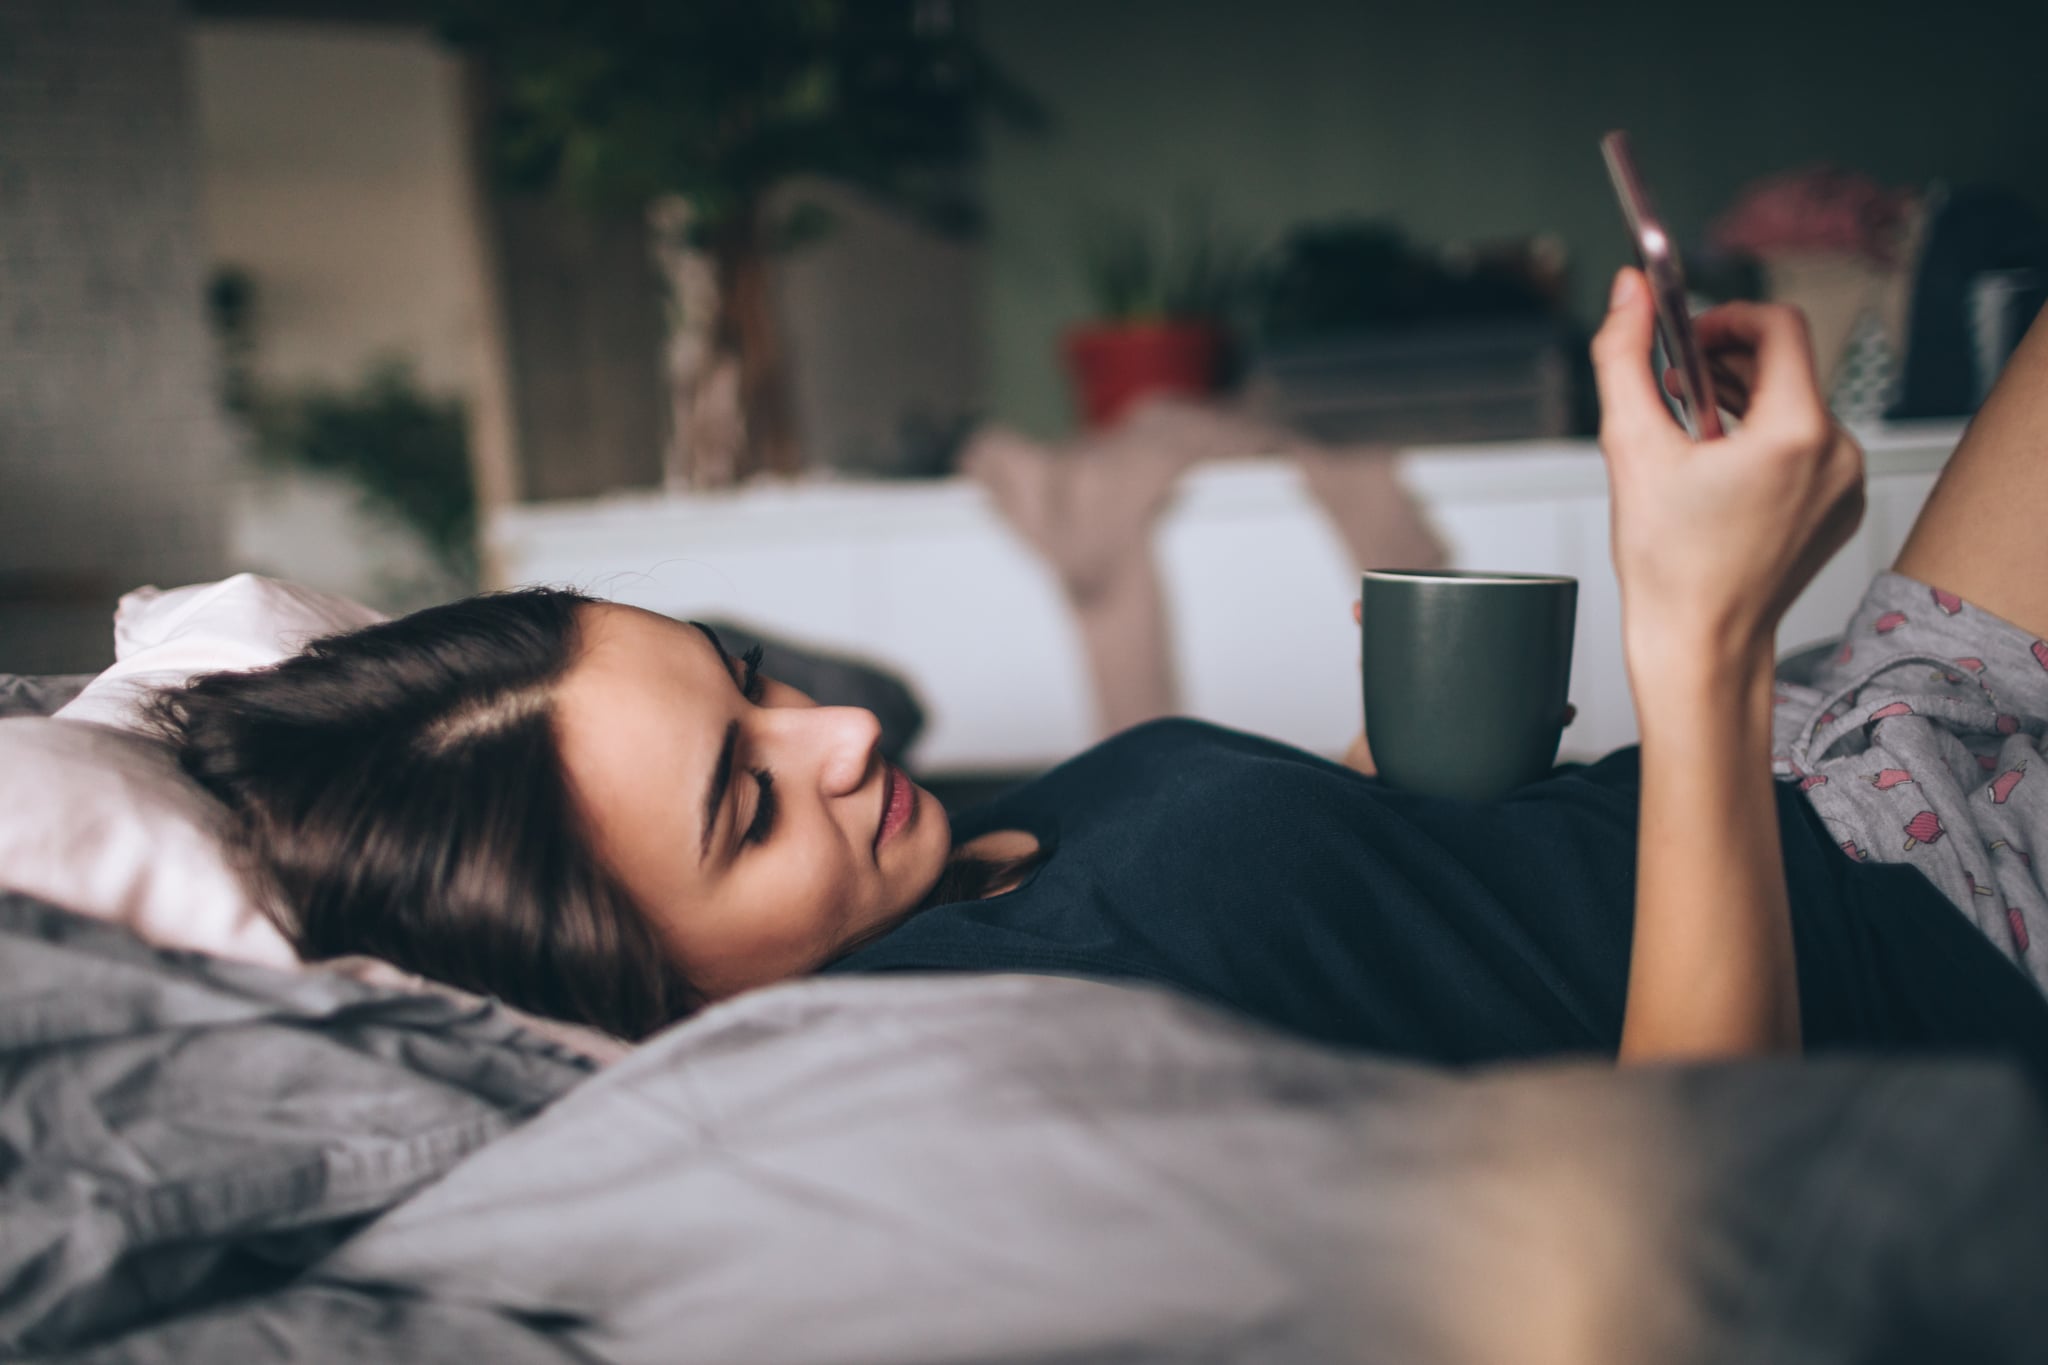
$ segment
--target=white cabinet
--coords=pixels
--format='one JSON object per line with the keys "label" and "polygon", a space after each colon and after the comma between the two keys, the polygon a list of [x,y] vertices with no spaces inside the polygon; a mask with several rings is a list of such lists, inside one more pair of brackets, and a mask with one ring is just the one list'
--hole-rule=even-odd
{"label": "white cabinet", "polygon": [[[914,682],[929,712],[917,762],[934,773],[1036,769],[1078,751],[1097,737],[1080,641],[1053,575],[1007,527],[976,484],[950,480],[899,484],[816,483],[683,498],[649,496],[506,508],[489,526],[492,550],[507,582],[557,582],[678,616],[721,615],[890,666]],[[1348,615],[1358,579],[1342,543],[1290,463],[1255,458],[1200,466],[1186,477],[1154,533],[1183,711],[1333,754],[1360,728],[1356,632]],[[1581,714],[1564,742],[1568,754],[1592,756],[1636,738],[1620,647],[1618,593],[1608,558],[1608,507],[1601,457],[1589,441],[1417,449],[1403,454],[1400,474],[1463,567],[1572,573],[1582,580],[1571,695]],[[1792,609],[1780,638],[1787,649],[1837,632],[1870,576],[1891,561],[1961,429],[1948,422],[1868,431],[1870,509],[1860,533]]]}

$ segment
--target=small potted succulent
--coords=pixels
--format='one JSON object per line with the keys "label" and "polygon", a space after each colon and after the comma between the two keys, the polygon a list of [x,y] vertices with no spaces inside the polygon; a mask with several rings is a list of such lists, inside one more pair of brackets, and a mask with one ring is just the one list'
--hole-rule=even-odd
{"label": "small potted succulent", "polygon": [[1204,212],[1184,213],[1177,232],[1163,235],[1135,217],[1101,218],[1083,235],[1083,258],[1093,317],[1064,334],[1062,350],[1084,424],[1091,429],[1111,426],[1139,399],[1162,393],[1200,396],[1216,391],[1226,373],[1230,349],[1228,317],[1247,274],[1247,258],[1241,250],[1220,240]]}

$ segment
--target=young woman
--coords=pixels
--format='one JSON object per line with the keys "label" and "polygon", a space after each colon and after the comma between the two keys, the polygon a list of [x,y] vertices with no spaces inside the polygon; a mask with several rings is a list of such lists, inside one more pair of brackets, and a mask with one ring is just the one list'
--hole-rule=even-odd
{"label": "young woman", "polygon": [[[1652,313],[1640,275],[1623,271],[1595,346],[1627,656],[1643,744],[1486,804],[1414,797],[1293,748],[1188,721],[1157,722],[1115,737],[957,823],[877,752],[871,714],[815,705],[697,626],[553,591],[487,595],[330,640],[269,671],[202,678],[158,703],[187,767],[240,813],[250,868],[308,957],[363,951],[534,1010],[641,1036],[711,1000],[816,971],[958,970],[1057,972],[1158,981],[1311,1037],[1435,1061],[1478,1061],[1587,1050],[1645,1059],[1828,1046],[1962,1046],[2022,1052],[2048,1072],[2048,1021],[2026,928],[2048,904],[2021,853],[2048,828],[2048,806],[1977,793],[1986,747],[2019,764],[2047,725],[2048,545],[2030,548],[2031,508],[2048,505],[2048,323],[2038,324],[1943,477],[1897,567],[1874,586],[1846,659],[1807,689],[1772,688],[1776,622],[1861,516],[1861,452],[1827,417],[1798,314],[1755,304],[1720,308],[1700,323],[1739,431],[1695,447],[1670,419],[1648,368]],[[1860,769],[1917,747],[1912,791]],[[1969,890],[1946,863],[1884,865],[1970,846]],[[1947,707],[1885,699],[1924,691],[1937,654]],[[1887,605],[1917,592],[1929,611]]]}

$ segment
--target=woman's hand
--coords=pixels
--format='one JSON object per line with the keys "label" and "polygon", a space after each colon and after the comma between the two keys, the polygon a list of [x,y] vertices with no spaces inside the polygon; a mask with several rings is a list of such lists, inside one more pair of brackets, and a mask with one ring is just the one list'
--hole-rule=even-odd
{"label": "woman's hand", "polygon": [[1732,304],[1701,317],[1697,328],[1725,402],[1743,423],[1728,436],[1695,444],[1671,418],[1647,369],[1654,315],[1639,271],[1618,275],[1610,313],[1593,345],[1613,506],[1613,550],[1622,593],[1624,641],[1641,738],[1635,923],[1620,1052],[1622,1060],[1651,1060],[1797,1050],[1801,1036],[1798,982],[1770,761],[1772,639],[1785,609],[1854,531],[1863,508],[1861,451],[1832,421],[1816,383],[1805,321],[1790,308]]}
{"label": "woman's hand", "polygon": [[1863,452],[1833,421],[1818,389],[1804,318],[1790,307],[1747,303],[1723,305],[1696,320],[1697,336],[1714,369],[1720,403],[1742,419],[1739,428],[1719,439],[1694,443],[1669,413],[1647,366],[1655,317],[1641,272],[1624,269],[1617,278],[1611,309],[1592,347],[1602,409],[1600,442],[1607,459],[1613,500],[1613,552],[1622,592],[1624,637],[1631,674],[1640,686],[1670,669],[1769,660],[1777,624],[1790,604],[1855,530],[1863,511]]}

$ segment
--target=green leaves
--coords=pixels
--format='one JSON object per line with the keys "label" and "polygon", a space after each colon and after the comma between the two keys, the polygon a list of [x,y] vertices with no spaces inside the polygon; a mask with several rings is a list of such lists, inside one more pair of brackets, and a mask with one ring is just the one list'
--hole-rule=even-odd
{"label": "green leaves", "polygon": [[1136,214],[1100,213],[1081,229],[1081,266],[1095,317],[1109,321],[1228,319],[1242,302],[1252,277],[1254,255],[1243,242],[1217,228],[1206,200],[1193,196],[1185,198],[1164,228]]}
{"label": "green leaves", "polygon": [[460,403],[429,396],[419,388],[406,361],[387,360],[373,366],[357,386],[346,389],[311,386],[286,392],[255,391],[245,412],[254,433],[257,459],[273,467],[305,469],[338,477],[356,486],[367,504],[415,527],[446,570],[463,581],[473,582],[477,574],[477,506],[468,457],[466,422]]}
{"label": "green leaves", "polygon": [[[637,209],[663,194],[680,194],[692,202],[700,236],[715,237],[727,223],[753,219],[767,190],[796,175],[818,175],[852,184],[950,230],[974,225],[968,173],[980,155],[983,122],[993,117],[1023,129],[1043,124],[1042,112],[980,51],[948,0],[448,0],[444,36],[483,58],[495,94],[498,164],[512,184],[559,189],[601,210]],[[779,234],[788,241],[807,240],[819,220],[809,218]]]}

